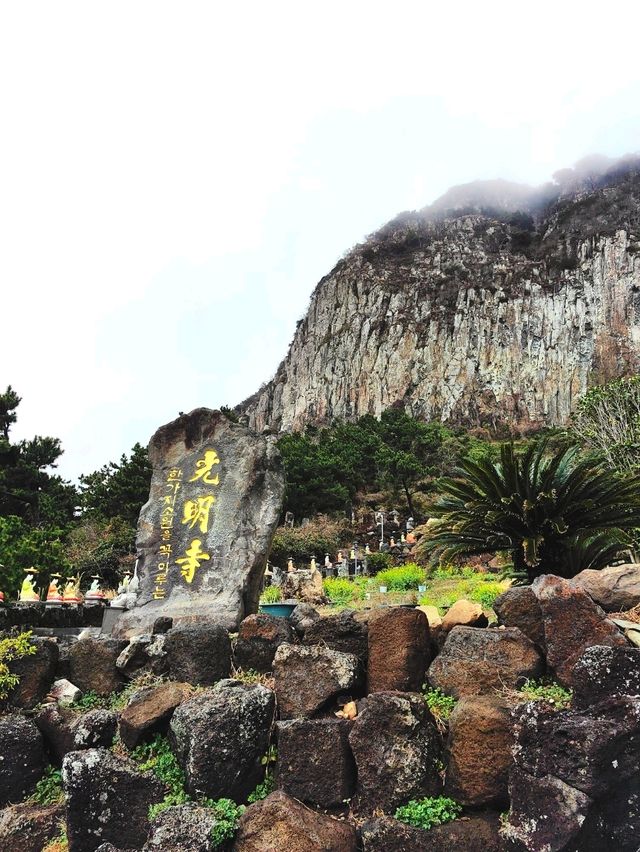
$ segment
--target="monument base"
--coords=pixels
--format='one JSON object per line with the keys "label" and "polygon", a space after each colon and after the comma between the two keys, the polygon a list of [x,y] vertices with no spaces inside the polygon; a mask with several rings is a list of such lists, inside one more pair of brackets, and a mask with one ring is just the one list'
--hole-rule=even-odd
{"label": "monument base", "polygon": [[140,634],[151,633],[155,620],[160,617],[169,617],[173,619],[173,626],[183,626],[207,622],[214,622],[221,625],[230,632],[236,632],[242,619],[252,611],[257,612],[257,602],[255,607],[246,607],[229,597],[223,598],[219,596],[209,599],[199,597],[190,599],[177,595],[175,599],[152,601],[121,614],[112,629],[111,634],[114,638],[129,639]]}

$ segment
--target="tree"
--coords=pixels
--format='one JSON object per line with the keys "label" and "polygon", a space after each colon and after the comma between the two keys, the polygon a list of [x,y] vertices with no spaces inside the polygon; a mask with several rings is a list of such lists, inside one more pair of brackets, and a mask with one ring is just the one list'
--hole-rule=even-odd
{"label": "tree", "polygon": [[587,446],[603,456],[612,467],[622,472],[637,471],[640,466],[640,376],[615,380],[603,385],[592,388],[579,400],[572,421],[572,432]]}
{"label": "tree", "polygon": [[422,540],[421,548],[425,553],[445,559],[491,552],[510,551],[516,573],[526,574],[530,581],[539,574],[548,573],[569,577],[583,569],[604,567],[630,540],[632,530],[640,525],[640,477],[633,475],[619,476],[608,466],[590,458],[579,458],[577,447],[567,447],[548,455],[544,441],[530,445],[521,455],[517,455],[512,444],[503,444],[499,463],[486,458],[476,461],[464,460],[456,477],[441,480],[442,493],[432,506],[431,532]]}
{"label": "tree", "polygon": [[4,393],[0,395],[0,432],[5,441],[9,441],[9,433],[11,425],[17,421],[17,417],[15,410],[21,401],[21,399],[12,388],[10,384]]}
{"label": "tree", "polygon": [[125,454],[121,456],[119,463],[111,462],[91,474],[80,476],[81,506],[91,516],[105,519],[120,518],[135,528],[141,508],[148,499],[152,470],[146,449],[137,442],[132,449],[130,457]]}

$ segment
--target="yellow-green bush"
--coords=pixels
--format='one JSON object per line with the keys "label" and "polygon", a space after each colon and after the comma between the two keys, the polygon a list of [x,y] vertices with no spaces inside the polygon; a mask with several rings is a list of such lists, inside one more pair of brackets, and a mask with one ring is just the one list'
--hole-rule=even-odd
{"label": "yellow-green bush", "polygon": [[413,563],[385,570],[378,573],[376,579],[378,585],[383,585],[387,587],[388,591],[405,591],[413,589],[417,589],[419,585],[426,583],[426,574],[423,568]]}

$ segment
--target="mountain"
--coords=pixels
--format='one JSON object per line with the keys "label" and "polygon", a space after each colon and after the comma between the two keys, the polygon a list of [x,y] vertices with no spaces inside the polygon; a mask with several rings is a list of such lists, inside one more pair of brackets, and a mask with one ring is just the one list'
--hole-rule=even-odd
{"label": "mountain", "polygon": [[555,174],[555,182],[536,188],[501,180],[477,182],[455,187],[424,210],[401,214],[349,252],[315,288],[306,317],[298,323],[290,348],[272,380],[238,407],[256,429],[290,430],[368,414],[378,415],[389,406],[400,405],[417,417],[492,428],[505,424],[521,429],[566,423],[576,401],[591,384],[639,371],[640,362],[640,155],[614,161],[595,155]]}

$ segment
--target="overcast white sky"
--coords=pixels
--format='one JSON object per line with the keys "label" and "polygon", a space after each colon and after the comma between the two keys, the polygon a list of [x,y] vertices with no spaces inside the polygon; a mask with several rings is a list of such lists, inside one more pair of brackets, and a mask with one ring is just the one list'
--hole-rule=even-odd
{"label": "overcast white sky", "polygon": [[237,403],[274,374],[315,284],[344,251],[400,211],[424,206],[455,183],[498,176],[537,184],[591,151],[614,155],[640,150],[639,5],[635,2],[455,2],[238,2],[0,2],[0,389],[10,383],[23,396],[15,438],[47,434],[63,439],[62,475],[72,478],[117,458],[181,411]]}

